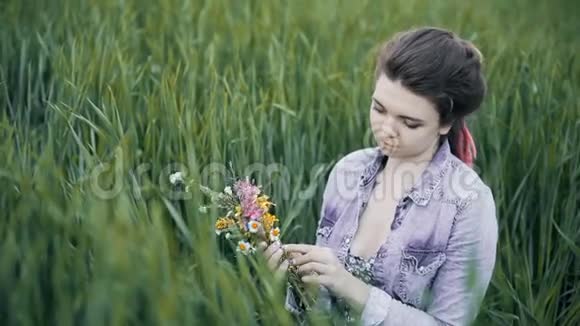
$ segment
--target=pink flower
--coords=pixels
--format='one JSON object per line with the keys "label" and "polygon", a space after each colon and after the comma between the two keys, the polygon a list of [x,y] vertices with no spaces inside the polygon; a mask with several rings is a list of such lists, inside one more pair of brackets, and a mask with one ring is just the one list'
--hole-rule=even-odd
{"label": "pink flower", "polygon": [[256,207],[252,207],[252,209],[246,214],[253,220],[258,220],[261,216],[262,218],[263,213],[262,209]]}
{"label": "pink flower", "polygon": [[249,217],[250,219],[255,220],[259,219],[263,214],[263,210],[259,206],[257,202],[257,198],[260,193],[260,189],[246,179],[247,180],[240,180],[235,183],[233,187],[235,192],[237,196],[240,200],[242,211],[243,216]]}
{"label": "pink flower", "polygon": [[248,199],[255,200],[260,192],[260,188],[254,185],[246,179],[247,180],[241,180],[237,181],[234,185],[234,192],[235,190],[237,196],[243,201],[243,200]]}

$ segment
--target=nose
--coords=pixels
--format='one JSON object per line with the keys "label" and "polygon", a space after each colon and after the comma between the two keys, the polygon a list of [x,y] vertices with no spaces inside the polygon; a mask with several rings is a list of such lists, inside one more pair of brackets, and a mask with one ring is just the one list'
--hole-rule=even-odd
{"label": "nose", "polygon": [[382,126],[382,130],[385,137],[390,139],[395,138],[398,136],[398,132],[393,118],[389,116],[387,116],[383,121]]}

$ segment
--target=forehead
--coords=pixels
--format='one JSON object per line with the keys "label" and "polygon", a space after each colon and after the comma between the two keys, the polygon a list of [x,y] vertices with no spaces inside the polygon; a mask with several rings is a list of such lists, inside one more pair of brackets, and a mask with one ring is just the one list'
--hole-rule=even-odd
{"label": "forehead", "polygon": [[385,74],[381,74],[376,83],[373,97],[386,107],[387,110],[399,115],[405,115],[427,121],[435,119],[436,122],[438,119],[438,112],[436,111],[434,106],[426,97],[420,96],[412,92],[403,86],[399,80],[395,82],[388,78]]}

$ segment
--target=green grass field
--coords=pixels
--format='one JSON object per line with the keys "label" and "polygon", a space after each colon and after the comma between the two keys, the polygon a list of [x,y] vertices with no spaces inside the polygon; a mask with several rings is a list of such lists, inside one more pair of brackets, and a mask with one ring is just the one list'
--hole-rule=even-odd
{"label": "green grass field", "polygon": [[[492,188],[497,204],[500,232],[496,270],[476,324],[485,325],[580,325],[580,81],[578,5],[571,1],[355,1],[96,0],[0,1],[0,325],[253,325],[281,325],[293,323],[283,304],[283,286],[273,281],[263,265],[236,259],[227,243],[214,237],[213,211],[203,214],[198,209],[205,200],[196,188],[181,199],[171,190],[167,176],[174,170],[187,171],[189,177],[217,188],[224,186],[220,170],[229,161],[240,174],[252,170],[278,204],[277,211],[282,220],[284,242],[313,242],[326,175],[334,162],[351,150],[373,145],[367,129],[376,47],[397,31],[427,24],[451,29],[475,43],[484,54],[490,92],[481,111],[469,119],[479,150],[476,170]],[[274,167],[270,175],[263,167]]]}

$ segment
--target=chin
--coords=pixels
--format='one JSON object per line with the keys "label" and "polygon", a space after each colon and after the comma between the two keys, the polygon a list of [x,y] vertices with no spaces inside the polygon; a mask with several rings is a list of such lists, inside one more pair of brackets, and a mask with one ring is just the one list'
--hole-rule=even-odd
{"label": "chin", "polygon": [[381,149],[382,153],[387,156],[392,157],[397,157],[397,155],[399,151],[397,148],[387,147],[382,146]]}

